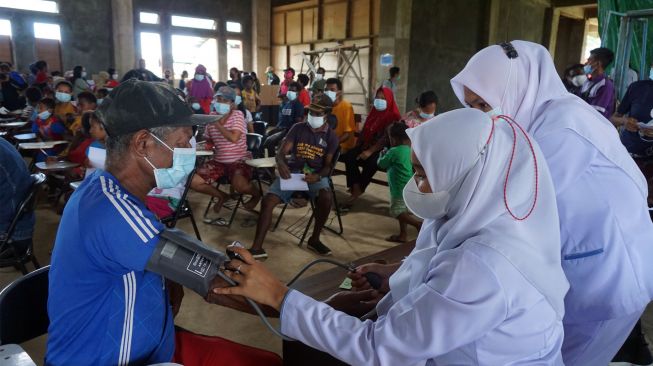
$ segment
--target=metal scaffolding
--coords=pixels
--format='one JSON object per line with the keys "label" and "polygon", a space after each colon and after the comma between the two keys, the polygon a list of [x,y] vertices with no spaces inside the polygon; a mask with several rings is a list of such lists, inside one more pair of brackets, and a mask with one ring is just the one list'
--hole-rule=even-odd
{"label": "metal scaffolding", "polygon": [[[338,45],[339,46],[319,50],[305,51],[298,54],[302,56],[302,61],[301,72],[306,74],[313,79],[322,58],[325,55],[331,53],[335,54],[337,59],[337,65],[336,70],[325,70],[328,72],[335,72],[338,79],[344,82],[345,78],[350,77],[355,78],[360,88],[361,89],[342,93],[345,95],[363,95],[364,104],[358,103],[351,103],[354,105],[364,106],[365,110],[369,110],[369,106],[368,89],[365,84],[359,54],[359,50],[371,48],[369,45],[359,46],[354,45],[350,46]],[[307,71],[303,72],[306,65]]]}

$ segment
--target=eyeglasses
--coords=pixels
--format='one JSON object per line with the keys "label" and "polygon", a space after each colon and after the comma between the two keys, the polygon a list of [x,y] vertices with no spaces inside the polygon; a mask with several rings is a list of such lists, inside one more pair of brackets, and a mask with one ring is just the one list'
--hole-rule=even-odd
{"label": "eyeglasses", "polygon": [[518,57],[518,53],[514,47],[510,42],[501,42],[503,43],[499,43],[499,45],[504,51],[506,55],[509,59],[513,59]]}

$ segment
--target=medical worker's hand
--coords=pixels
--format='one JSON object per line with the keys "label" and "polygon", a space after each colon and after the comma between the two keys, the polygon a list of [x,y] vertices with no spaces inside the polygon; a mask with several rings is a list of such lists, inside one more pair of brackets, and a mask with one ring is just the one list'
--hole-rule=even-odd
{"label": "medical worker's hand", "polygon": [[[219,295],[212,291],[218,288],[231,287],[225,280],[218,276],[217,276],[212,280],[211,289],[205,298],[206,301],[210,303],[227,307],[253,315],[258,315],[244,297],[232,295]],[[259,304],[262,310],[267,317],[272,317],[279,318],[279,312],[266,305]]]}
{"label": "medical worker's hand", "polygon": [[636,119],[632,118],[627,118],[625,126],[625,129],[632,132],[637,132],[639,129],[638,122]]}
{"label": "medical worker's hand", "polygon": [[385,294],[390,291],[389,286],[389,278],[398,268],[400,264],[392,264],[388,265],[376,263],[367,263],[369,264],[362,265],[356,268],[355,272],[351,272],[347,275],[352,281],[352,286],[355,291],[364,291],[372,288],[364,274],[368,272],[374,272],[381,276],[383,280],[381,286],[378,291]]}
{"label": "medical worker's hand", "polygon": [[361,317],[376,307],[377,303],[383,298],[384,295],[373,289],[369,290],[353,292],[347,291],[337,292],[324,302],[336,310],[344,312],[349,315],[359,317]]}
{"label": "medical worker's hand", "polygon": [[232,279],[240,285],[232,287],[214,288],[213,293],[220,295],[235,295],[247,297],[257,302],[271,307],[279,311],[284,298],[289,289],[268,270],[262,263],[255,260],[246,248],[230,247],[229,249],[242,257],[244,261],[236,260],[232,260],[229,264],[229,268],[225,273]]}

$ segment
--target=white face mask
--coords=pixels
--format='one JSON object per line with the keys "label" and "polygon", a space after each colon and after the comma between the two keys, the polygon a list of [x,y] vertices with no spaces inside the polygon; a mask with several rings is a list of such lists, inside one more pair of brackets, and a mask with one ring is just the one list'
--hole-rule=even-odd
{"label": "white face mask", "polygon": [[315,80],[323,80],[324,75],[322,74],[315,74]]}
{"label": "white face mask", "polygon": [[577,87],[581,87],[586,81],[587,80],[587,76],[583,74],[579,74],[581,75],[577,75],[572,78],[572,84]]}
{"label": "white face mask", "polygon": [[203,81],[205,76],[200,74],[194,76],[195,80],[199,81]]}
{"label": "white face mask", "polygon": [[376,98],[378,99],[374,99],[373,105],[375,109],[376,109],[379,111],[385,111],[387,108],[387,101],[384,99],[380,99]]}
{"label": "white face mask", "polygon": [[85,71],[84,70],[81,74],[81,77],[85,78],[87,76],[87,72]]}
{"label": "white face mask", "polygon": [[307,121],[310,126],[314,129],[318,129],[322,127],[324,124],[325,117],[323,116],[314,116],[309,113],[308,116]]}
{"label": "white face mask", "polygon": [[116,73],[112,74],[112,79],[118,79],[118,75],[119,74]]}
{"label": "white face mask", "polygon": [[337,92],[327,90],[325,93],[332,101],[332,102],[336,102],[335,101],[337,97]]}
{"label": "white face mask", "polygon": [[423,119],[430,119],[434,117],[434,113],[428,114],[421,111],[420,110],[419,116]]}
{"label": "white face mask", "polygon": [[423,193],[418,190],[414,175],[405,186],[403,192],[403,197],[407,208],[417,216],[423,219],[439,219],[445,216],[447,212],[447,206],[450,199],[450,195],[448,191],[442,191],[434,193]]}
{"label": "white face mask", "polygon": [[286,95],[289,101],[294,101],[297,97],[297,92],[292,91],[288,91]]}

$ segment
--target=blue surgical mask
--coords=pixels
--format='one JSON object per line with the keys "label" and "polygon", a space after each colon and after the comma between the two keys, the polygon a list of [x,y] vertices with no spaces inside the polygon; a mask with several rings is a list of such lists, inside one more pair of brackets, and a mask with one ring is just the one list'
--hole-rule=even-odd
{"label": "blue surgical mask", "polygon": [[152,134],[150,135],[168,149],[173,152],[173,163],[171,168],[156,168],[147,157],[143,157],[153,169],[157,188],[164,189],[173,188],[183,183],[195,167],[196,156],[196,152],[194,148],[171,148],[164,142],[156,136]]}
{"label": "blue surgical mask", "polygon": [[325,94],[333,101],[331,102],[335,102],[335,101],[337,97],[337,92],[332,91],[328,90],[329,91],[325,91]]}
{"label": "blue surgical mask", "polygon": [[430,119],[434,117],[434,113],[428,114],[420,111],[419,116],[423,119]]}
{"label": "blue surgical mask", "polygon": [[96,101],[96,103],[98,106],[102,104],[103,100],[103,98],[98,98]]}
{"label": "blue surgical mask", "polygon": [[387,108],[387,101],[384,99],[377,99],[379,98],[375,99],[374,100],[373,104],[375,109],[379,111],[385,111]]}
{"label": "blue surgical mask", "polygon": [[193,110],[199,110],[200,108],[200,104],[196,102],[194,103],[192,103],[191,106]]}
{"label": "blue surgical mask", "polygon": [[194,76],[195,80],[199,81],[203,81],[205,77],[204,75],[199,74]]}
{"label": "blue surgical mask", "polygon": [[649,79],[652,80],[653,80],[653,68],[651,68],[649,72]]}
{"label": "blue surgical mask", "polygon": [[294,101],[297,97],[297,92],[292,91],[288,91],[286,95],[289,101]]}
{"label": "blue surgical mask", "polygon": [[38,116],[41,120],[45,121],[46,120],[51,116],[51,112],[50,112],[46,110],[38,114]]}
{"label": "blue surgical mask", "polygon": [[242,102],[242,97],[237,95],[235,99],[235,102],[233,102],[237,105],[240,105]]}
{"label": "blue surgical mask", "polygon": [[67,93],[60,92],[56,92],[55,95],[55,97],[58,101],[63,103],[70,102],[71,98],[71,95]]}
{"label": "blue surgical mask", "polygon": [[593,69],[591,65],[588,64],[583,66],[583,72],[587,75],[591,74],[593,71]]}
{"label": "blue surgical mask", "polygon": [[231,108],[230,104],[217,102],[213,102],[213,107],[217,114],[224,115],[230,112]]}

